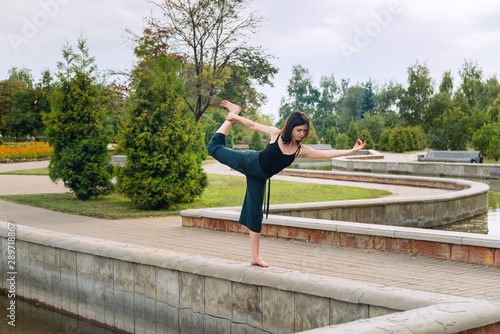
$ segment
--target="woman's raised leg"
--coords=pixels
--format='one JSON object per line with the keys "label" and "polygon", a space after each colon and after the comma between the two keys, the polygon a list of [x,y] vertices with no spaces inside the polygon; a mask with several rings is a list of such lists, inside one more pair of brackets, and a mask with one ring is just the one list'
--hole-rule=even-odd
{"label": "woman's raised leg", "polygon": [[[229,112],[233,112],[234,113],[239,114],[242,108],[228,101],[225,100],[221,102],[221,106],[227,109],[228,109]],[[226,120],[216,132],[221,133],[227,136],[233,124],[233,121],[230,121]]]}

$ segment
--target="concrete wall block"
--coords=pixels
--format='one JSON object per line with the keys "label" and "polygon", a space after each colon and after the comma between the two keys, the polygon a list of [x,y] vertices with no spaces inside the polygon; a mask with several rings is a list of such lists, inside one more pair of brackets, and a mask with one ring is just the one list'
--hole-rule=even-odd
{"label": "concrete wall block", "polygon": [[179,306],[179,272],[163,268],[156,268],[156,290],[157,300],[165,303],[171,306],[178,308]]}
{"label": "concrete wall block", "polygon": [[0,270],[1,268],[0,277],[0,288],[6,288],[8,284],[9,283],[5,280],[8,278],[7,275],[8,270],[6,269],[8,268],[7,264],[8,260],[7,255],[7,238],[6,240],[7,235],[2,234],[0,237],[0,250],[2,255],[0,259]]}
{"label": "concrete wall block", "polygon": [[113,273],[114,297],[114,308],[115,326],[129,332],[134,332],[134,296],[135,292],[134,273],[134,263],[114,259]]}
{"label": "concrete wall block", "polygon": [[179,310],[179,333],[199,333],[201,328],[203,328],[204,324],[204,315],[200,313],[194,312],[191,309],[185,308]]}
{"label": "concrete wall block", "polygon": [[180,285],[179,289],[180,299],[180,304],[181,308],[190,308],[193,312],[203,313],[204,311],[205,300],[204,299],[205,294],[204,291],[204,277],[202,276],[189,273],[185,272],[180,272]]}
{"label": "concrete wall block", "polygon": [[231,319],[232,313],[232,293],[231,282],[227,280],[219,279],[207,276],[205,279],[205,314],[213,315],[220,318]]}
{"label": "concrete wall block", "polygon": [[231,330],[231,334],[260,334],[269,333],[268,331],[264,331],[258,328],[256,328],[247,324],[233,323],[232,322]]}
{"label": "concrete wall block", "polygon": [[96,266],[95,271],[95,285],[94,289],[96,306],[96,319],[100,322],[110,325],[114,325],[114,311],[113,307],[114,303],[114,290],[113,286],[114,262],[112,259],[98,256],[95,259]]}
{"label": "concrete wall block", "polygon": [[143,295],[147,297],[152,299],[156,299],[156,270],[154,266],[139,264],[134,264],[134,272],[135,288],[135,292]]}
{"label": "concrete wall block", "polygon": [[369,317],[368,305],[350,303],[337,300],[330,299],[330,325],[340,324],[349,322],[361,319],[365,319]]}
{"label": "concrete wall block", "polygon": [[232,318],[233,322],[238,323],[248,324],[253,327],[262,328],[263,322],[262,295],[262,287],[258,286],[232,282],[232,296],[233,301],[232,308]]}
{"label": "concrete wall block", "polygon": [[76,253],[77,262],[78,304],[78,315],[90,319],[95,319],[96,315],[95,306],[96,305],[94,288],[95,284],[95,258],[93,255],[82,253]]}
{"label": "concrete wall block", "polygon": [[61,281],[60,279],[61,289],[61,307],[66,310],[74,314],[78,314],[78,293],[76,252],[62,249],[59,250],[60,266],[60,273]]}
{"label": "concrete wall block", "polygon": [[206,333],[222,334],[231,333],[231,321],[232,320],[215,317],[205,314],[204,319],[204,323],[203,332]]}
{"label": "concrete wall block", "polygon": [[114,321],[114,326],[127,332],[133,333],[135,328],[134,319],[134,312],[135,308],[134,301],[134,293],[130,292],[115,290],[114,293],[114,303],[113,307]]}
{"label": "concrete wall block", "polygon": [[135,282],[133,272],[134,274],[134,265],[133,263],[120,260],[114,260],[114,264],[113,268],[114,272],[113,276],[114,280],[113,283],[115,291],[121,291],[125,292],[134,293],[135,291]]}
{"label": "concrete wall block", "polygon": [[329,305],[330,303],[328,298],[313,296],[300,293],[295,293],[295,331],[298,332],[323,327],[329,325],[330,318]]}
{"label": "concrete wall block", "polygon": [[134,297],[134,333],[156,333],[156,301],[141,294],[135,292]]}
{"label": "concrete wall block", "polygon": [[398,310],[396,310],[379,306],[369,305],[368,310],[368,317],[371,318],[377,317],[385,315],[390,314],[397,312],[401,312]]}
{"label": "concrete wall block", "polygon": [[[16,240],[15,247],[16,245],[16,261],[17,279],[16,283],[17,287],[17,294],[26,298],[31,298],[31,274],[29,264],[29,245],[27,242],[20,240]],[[2,271],[5,275],[9,270],[7,264],[7,262],[5,262],[5,269],[2,267]],[[2,264],[7,258],[6,253],[5,256],[2,256]],[[7,246],[7,239],[0,238],[4,241]],[[5,281],[6,283],[5,279],[2,279],[2,288]]]}
{"label": "concrete wall block", "polygon": [[156,309],[155,316],[156,332],[159,334],[179,334],[179,310],[176,308],[169,305],[164,302],[156,301]]}
{"label": "concrete wall block", "polygon": [[295,318],[294,320],[295,311],[294,292],[279,290],[274,288],[262,287],[263,320],[263,329],[275,333],[291,333],[295,332]]}
{"label": "concrete wall block", "polygon": [[44,263],[44,280],[47,284],[45,290],[46,298],[46,302],[53,306],[60,308],[61,304],[61,289],[60,282],[61,280],[60,267],[59,250],[55,248],[49,247],[44,247],[43,259]]}
{"label": "concrete wall block", "polygon": [[44,246],[32,243],[29,243],[29,258],[31,277],[31,298],[37,300],[41,301],[45,301],[44,275],[44,269],[42,257],[42,247]]}

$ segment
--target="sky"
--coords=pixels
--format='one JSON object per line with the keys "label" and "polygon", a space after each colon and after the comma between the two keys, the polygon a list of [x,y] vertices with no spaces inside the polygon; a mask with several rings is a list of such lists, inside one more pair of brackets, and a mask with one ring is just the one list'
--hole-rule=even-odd
{"label": "sky", "polygon": [[[460,69],[466,60],[476,63],[482,68],[484,78],[500,75],[500,2],[493,0],[402,0],[398,1],[376,0],[254,0],[248,9],[258,11],[264,19],[257,34],[251,37],[249,44],[262,47],[273,56],[272,64],[280,70],[273,80],[274,87],[258,88],[270,99],[261,112],[277,118],[281,98],[287,96],[287,87],[294,65],[301,65],[309,70],[316,86],[322,76],[334,76],[336,80],[349,79],[351,84],[364,83],[371,79],[378,87],[390,81],[405,85],[407,81],[407,69],[418,62],[426,64],[437,85],[445,71],[450,71],[457,82]],[[19,1],[1,1],[0,8],[0,80],[6,79],[8,70],[13,66],[30,69],[37,79],[45,68],[55,72],[57,61],[62,61],[61,50],[67,41],[74,47],[82,32],[100,70],[129,70],[134,62],[131,44],[126,41],[125,27],[139,33],[144,25],[144,18],[151,15],[159,16],[160,12],[150,3],[144,0],[23,0]]]}

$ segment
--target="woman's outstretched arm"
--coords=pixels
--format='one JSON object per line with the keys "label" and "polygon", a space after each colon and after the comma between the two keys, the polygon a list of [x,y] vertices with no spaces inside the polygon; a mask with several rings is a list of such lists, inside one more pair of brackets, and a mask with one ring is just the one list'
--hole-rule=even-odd
{"label": "woman's outstretched arm", "polygon": [[351,150],[316,150],[311,148],[307,146],[303,146],[300,152],[299,156],[300,158],[317,159],[325,159],[334,158],[347,155],[358,151],[364,148],[366,144],[366,141],[362,142],[359,138]]}

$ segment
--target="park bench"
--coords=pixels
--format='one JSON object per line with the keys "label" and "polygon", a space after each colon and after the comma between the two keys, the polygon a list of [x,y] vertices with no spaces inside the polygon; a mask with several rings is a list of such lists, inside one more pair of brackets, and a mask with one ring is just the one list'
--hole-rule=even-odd
{"label": "park bench", "polygon": [[113,155],[110,161],[110,165],[111,164],[118,167],[124,167],[126,164],[127,160],[127,156],[123,155]]}
{"label": "park bench", "polygon": [[484,159],[480,155],[480,151],[430,151],[425,155],[418,155],[418,161],[426,162],[424,161],[433,162],[451,162],[482,163]]}

